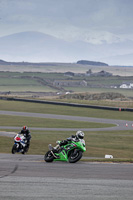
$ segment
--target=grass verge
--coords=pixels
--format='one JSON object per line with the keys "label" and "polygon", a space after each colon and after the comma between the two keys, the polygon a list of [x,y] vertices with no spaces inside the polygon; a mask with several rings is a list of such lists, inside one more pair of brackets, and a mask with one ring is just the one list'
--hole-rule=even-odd
{"label": "grass verge", "polygon": [[[84,154],[85,157],[96,157],[102,160],[102,157],[104,161],[105,154],[109,154],[113,155],[114,159],[120,159],[129,161],[133,159],[133,147],[132,143],[133,139],[133,131],[125,131],[117,131],[97,132],[93,132],[85,131],[85,138],[87,150]],[[78,116],[97,117],[101,118],[116,119],[133,120],[133,116],[132,113],[128,112],[108,111],[104,110],[90,109],[74,107],[60,106],[44,104],[40,104],[21,102],[11,102],[0,100],[0,110],[6,110],[15,111],[43,113],[56,114],[71,115]],[[15,126],[22,126],[25,124],[32,127],[56,127],[67,127],[75,128],[76,126],[81,129],[79,122],[66,120],[57,120],[53,121],[50,119],[46,119],[26,117],[22,117],[8,116],[4,115],[0,118],[2,126],[6,125]],[[31,145],[28,154],[37,154],[44,155],[48,148],[48,143],[55,145],[56,140],[62,140],[68,137],[72,134],[75,134],[75,132],[71,132],[43,131],[32,131],[32,136]],[[0,153],[10,153],[13,143],[13,138],[6,137],[0,136]],[[96,129],[96,124],[86,122],[81,122],[84,128],[91,128],[93,124]],[[12,130],[6,130],[9,131],[14,131]]]}
{"label": "grass verge", "polygon": [[[112,161],[119,161],[117,162],[123,161],[127,162],[125,161],[131,162],[133,158],[133,147],[132,143],[133,137],[133,131],[127,131],[125,134],[125,131],[115,131],[113,132],[110,131],[106,132],[85,132],[85,136],[86,146],[87,149],[83,156],[86,157],[95,157],[99,159],[89,159],[89,161]],[[32,132],[32,136],[31,145],[28,154],[33,154],[44,155],[46,151],[47,152],[48,148],[48,144],[50,143],[54,146],[56,145],[56,141],[58,140],[62,140],[68,137],[72,134],[76,134],[73,132],[69,133],[64,131],[63,132],[51,131],[34,131]],[[0,152],[3,153],[10,153],[13,143],[13,137],[10,137],[0,136]],[[104,159],[105,155],[106,154],[113,155],[114,159]],[[87,159],[82,159],[85,160]]]}
{"label": "grass verge", "polygon": [[35,127],[52,128],[80,128],[78,129],[85,128],[102,128],[116,126],[112,124],[96,123],[92,122],[76,121],[71,120],[53,119],[42,118],[30,117],[13,116],[5,115],[0,115],[0,121],[2,126],[18,126],[23,127],[21,126],[26,125],[30,128],[31,127]]}
{"label": "grass verge", "polygon": [[128,112],[124,111],[123,112],[117,111],[105,110],[88,108],[84,108],[68,106],[53,105],[47,104],[36,103],[24,102],[10,101],[0,100],[0,110],[11,111],[27,112],[38,113],[50,114],[67,115],[77,116],[92,117],[101,118],[112,119],[131,120],[133,120],[133,116],[132,112]]}

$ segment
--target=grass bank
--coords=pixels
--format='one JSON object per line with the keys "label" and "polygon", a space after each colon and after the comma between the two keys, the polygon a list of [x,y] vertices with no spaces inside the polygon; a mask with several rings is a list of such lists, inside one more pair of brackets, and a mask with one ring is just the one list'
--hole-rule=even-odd
{"label": "grass bank", "polygon": [[111,127],[116,126],[112,124],[96,123],[92,122],[76,121],[71,120],[53,119],[42,118],[30,117],[13,116],[7,115],[0,115],[0,121],[2,126],[12,126],[23,127],[21,126],[26,125],[30,128],[31,127],[55,128],[76,128],[80,129],[85,128],[100,128]]}
{"label": "grass bank", "polygon": [[0,100],[0,110],[11,111],[27,112],[38,113],[50,114],[69,115],[75,116],[94,117],[99,118],[114,119],[129,120],[133,120],[133,116],[132,112],[128,112],[124,111],[122,112],[118,111],[104,110],[88,108],[84,108],[68,106],[54,105],[37,103],[23,102],[12,101]]}
{"label": "grass bank", "polygon": [[[114,159],[124,159],[131,160],[133,157],[133,147],[132,143],[133,139],[133,131],[126,130],[128,131],[119,131],[93,132],[85,131],[85,138],[87,150],[84,154],[85,157],[93,157],[104,158],[105,154],[109,154],[113,155]],[[0,100],[0,110],[29,112],[53,114],[80,116],[95,117],[100,118],[128,120],[133,120],[133,115],[131,112],[127,112],[111,111],[94,109],[73,107],[52,105],[46,104],[41,104],[10,101],[12,102]],[[50,119],[33,118],[25,117],[21,117],[7,116],[5,115],[0,118],[2,126],[6,125],[15,126],[22,126],[26,123],[28,126],[45,127],[66,127],[70,126],[71,128],[78,127],[90,127],[98,125],[99,127],[99,124],[85,122],[81,122],[62,120],[57,120],[53,121]],[[71,132],[43,131],[32,131],[32,137],[30,149],[28,154],[38,154],[43,155],[47,151],[48,147],[47,147],[49,143],[55,145],[56,140],[60,140],[64,139],[68,137],[72,134],[75,134],[75,132]],[[0,136],[0,153],[10,153],[13,143],[13,138],[6,137]],[[9,131],[15,131],[13,130],[6,130]]]}
{"label": "grass bank", "polygon": [[[117,160],[121,159],[128,160],[132,160],[133,158],[133,147],[132,143],[133,139],[133,131],[116,131],[114,132],[108,131],[106,132],[85,132],[85,138],[87,151],[84,154],[85,157],[95,157],[99,158],[98,160],[105,157],[105,154],[113,155],[114,159],[118,159]],[[37,154],[44,155],[44,154],[48,149],[48,144],[51,143],[54,147],[56,140],[62,140],[68,137],[72,134],[75,134],[75,132],[71,132],[71,133],[63,131],[64,132],[50,131],[32,131],[32,136],[31,145],[28,154]],[[0,136],[0,152],[3,153],[10,153],[13,143],[13,136],[12,138]]]}

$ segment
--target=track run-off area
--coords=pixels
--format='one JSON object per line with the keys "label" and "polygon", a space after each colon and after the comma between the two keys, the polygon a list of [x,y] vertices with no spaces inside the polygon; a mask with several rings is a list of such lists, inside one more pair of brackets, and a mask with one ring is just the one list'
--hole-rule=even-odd
{"label": "track run-off area", "polygon": [[[60,162],[46,163],[44,160],[44,155],[40,155],[4,154],[0,153],[0,200],[24,200],[22,199],[31,200],[40,200],[49,199],[56,200],[60,199],[69,200],[71,199],[76,200],[80,199],[87,200],[132,200],[133,196],[133,164],[129,163],[110,163],[86,162],[80,161],[76,163],[72,164],[64,162]],[[22,112],[4,111],[0,111],[1,115],[23,116],[30,117],[51,118],[58,119],[71,120],[92,122],[114,124],[114,127],[102,128],[87,128],[81,129],[85,131],[118,130],[133,130],[132,121],[118,120],[98,118],[81,117],[73,116],[47,114],[31,113]],[[31,130],[52,130],[69,131],[76,130],[78,129],[62,128],[45,128],[30,127]],[[21,127],[4,126],[0,126],[0,130],[9,129],[20,129]],[[13,137],[13,134],[9,132],[1,131],[0,135]]]}

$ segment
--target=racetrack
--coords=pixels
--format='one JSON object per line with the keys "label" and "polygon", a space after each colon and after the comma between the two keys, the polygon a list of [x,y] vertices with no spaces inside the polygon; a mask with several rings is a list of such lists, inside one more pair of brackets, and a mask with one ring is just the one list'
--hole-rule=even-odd
{"label": "racetrack", "polygon": [[[71,199],[76,200],[80,199],[87,200],[126,200],[131,200],[133,197],[133,164],[128,164],[120,163],[122,164],[106,163],[96,163],[84,162],[80,161],[74,164],[62,162],[45,163],[43,159],[43,155],[28,155],[14,154],[16,155],[8,154],[0,154],[0,200],[24,200],[22,199],[31,200],[41,200],[48,199],[57,200],[62,199],[69,200]],[[101,130],[133,130],[132,121],[116,120],[82,117],[71,116],[57,115],[51,115],[35,113],[29,113],[5,111],[0,111],[0,114],[22,116],[28,116],[46,118],[66,119],[80,121],[96,122],[101,123],[108,123],[114,124],[114,127],[107,128],[87,129],[81,129],[84,130],[92,131]],[[31,130],[60,130],[71,131],[77,129],[58,129],[42,128],[30,127]],[[14,134],[9,132],[1,131],[0,135],[11,136],[13,138]],[[1,126],[0,129],[19,129],[22,127],[5,127]],[[128,123],[128,127],[126,127],[126,123]]]}
{"label": "racetrack", "polygon": [[[59,115],[50,114],[32,113],[23,112],[5,111],[0,111],[0,115],[8,115],[17,116],[34,117],[43,118],[60,119],[69,120],[82,121],[86,121],[90,122],[101,123],[114,124],[114,127],[102,128],[82,128],[83,131],[101,131],[118,130],[133,130],[132,123],[133,125],[133,122],[131,121],[124,120],[108,119],[99,118],[81,117],[77,116]],[[45,128],[28,127],[32,130],[45,130],[69,131],[77,131],[77,128]],[[21,127],[5,126],[0,126],[0,129],[21,129]],[[3,132],[1,132],[0,135],[3,135]],[[128,124],[128,126],[125,125]]]}
{"label": "racetrack", "polygon": [[17,199],[35,200],[54,199],[52,200],[64,199],[68,200],[73,199],[81,199],[86,200],[90,199],[95,200],[123,200],[132,199],[133,193],[133,164],[114,164],[104,163],[106,164],[98,163],[89,163],[80,161],[74,164],[59,162],[47,163],[43,161],[43,156],[37,155],[24,155],[18,154],[14,155],[6,154],[0,154],[0,199],[3,200],[19,200]]}

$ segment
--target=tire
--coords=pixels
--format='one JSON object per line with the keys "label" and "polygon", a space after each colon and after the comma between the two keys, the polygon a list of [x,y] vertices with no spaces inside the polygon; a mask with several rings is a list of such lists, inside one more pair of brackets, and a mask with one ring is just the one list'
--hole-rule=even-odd
{"label": "tire", "polygon": [[27,153],[29,149],[29,146],[27,146],[22,149],[25,150],[21,153],[23,154]]}
{"label": "tire", "polygon": [[25,152],[25,151],[23,151],[22,153],[24,156]]}
{"label": "tire", "polygon": [[70,163],[74,163],[78,161],[82,158],[82,151],[79,150],[78,149],[76,153],[75,156],[73,152],[72,152],[69,157],[69,161]]}
{"label": "tire", "polygon": [[12,148],[12,154],[15,154],[16,152],[16,144],[14,144]]}
{"label": "tire", "polygon": [[53,162],[54,158],[54,157],[51,152],[52,151],[48,151],[44,156],[44,160],[47,162]]}

